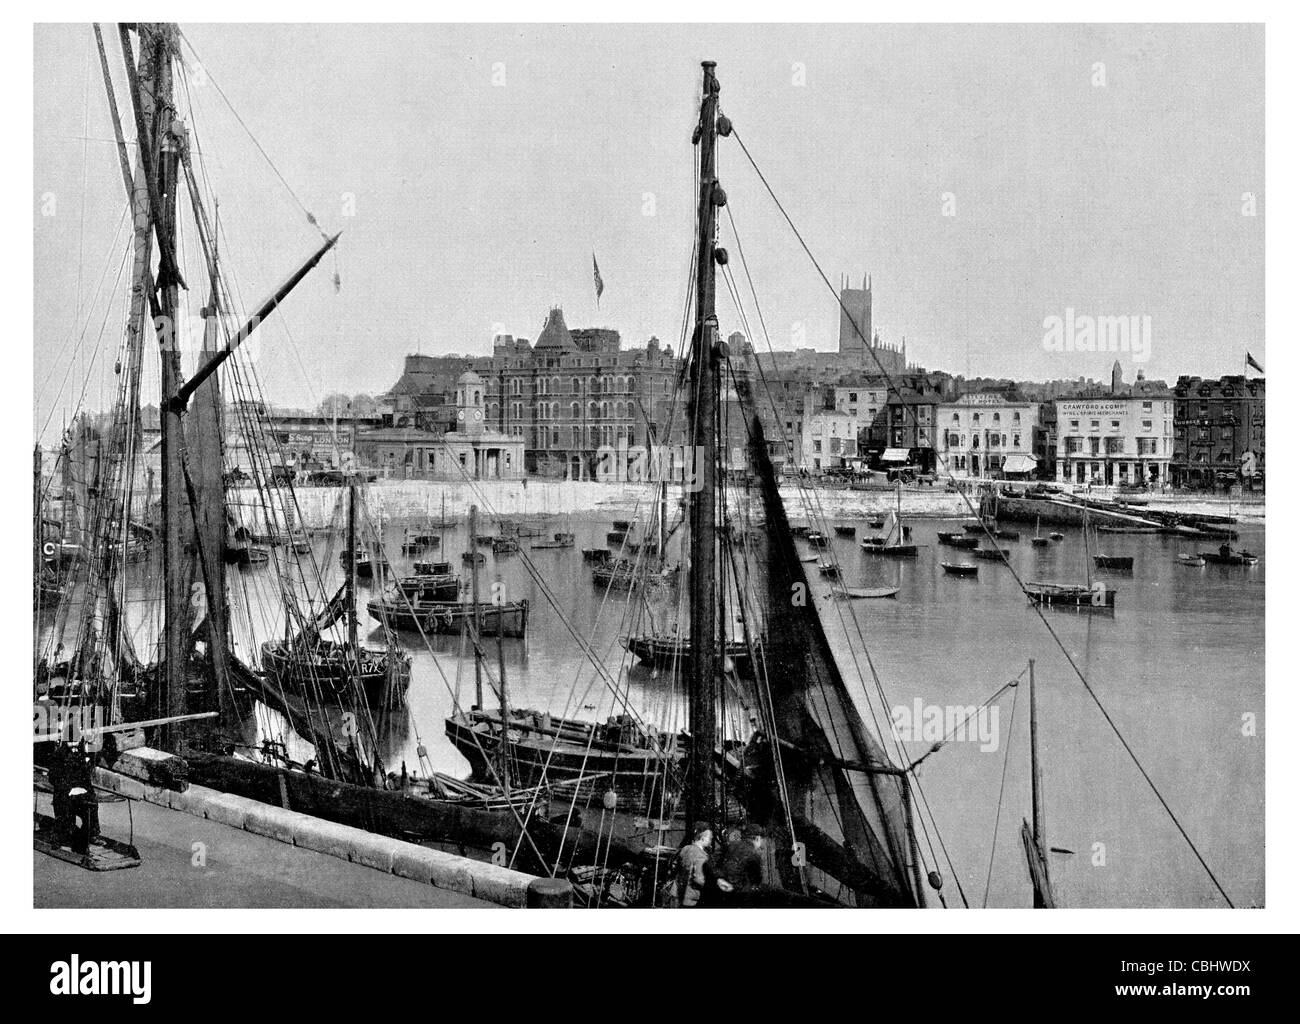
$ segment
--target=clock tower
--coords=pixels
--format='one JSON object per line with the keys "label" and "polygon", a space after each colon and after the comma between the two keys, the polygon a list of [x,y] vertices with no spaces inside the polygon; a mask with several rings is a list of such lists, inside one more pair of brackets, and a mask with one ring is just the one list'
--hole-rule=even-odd
{"label": "clock tower", "polygon": [[470,368],[458,378],[456,399],[457,413],[456,433],[473,437],[483,435],[485,428],[485,387],[483,379]]}

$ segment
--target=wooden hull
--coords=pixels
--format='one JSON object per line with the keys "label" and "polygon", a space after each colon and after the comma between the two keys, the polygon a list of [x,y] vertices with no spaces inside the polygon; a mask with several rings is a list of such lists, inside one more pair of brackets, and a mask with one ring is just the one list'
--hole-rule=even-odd
{"label": "wooden hull", "polygon": [[[394,629],[440,634],[458,634],[473,622],[474,606],[468,602],[421,602],[408,607],[407,602],[373,598],[366,606],[371,617]],[[528,601],[520,601],[500,605],[480,602],[479,607],[482,637],[490,639],[499,635],[508,638],[523,638],[526,633],[528,618]]]}
{"label": "wooden hull", "polygon": [[[676,668],[685,674],[689,671],[692,655],[692,646],[688,638],[643,635],[622,638],[624,647],[642,663],[658,668]],[[742,675],[752,675],[752,660],[748,646],[742,641],[729,641],[726,647],[726,655],[732,662],[736,672]]]}
{"label": "wooden hull", "polygon": [[1247,566],[1257,564],[1259,557],[1247,552],[1233,552],[1225,556],[1216,551],[1199,552],[1200,557],[1210,564]]}
{"label": "wooden hull", "polygon": [[368,705],[373,708],[399,706],[410,685],[410,659],[403,654],[394,662],[387,652],[363,650],[362,671],[357,676],[354,663],[344,654],[334,657],[316,656],[309,652],[290,652],[280,641],[270,641],[261,645],[261,666],[269,680],[289,691],[301,694],[313,694],[321,690],[343,695],[350,694],[354,675]]}
{"label": "wooden hull", "polygon": [[[612,789],[624,800],[639,808],[652,809],[660,804],[665,755],[678,765],[682,757],[624,744],[611,744],[563,727],[546,733],[514,728],[516,724],[525,725],[531,712],[513,714],[507,741],[512,785],[528,786],[589,780],[591,789],[600,792]],[[470,764],[474,778],[492,780],[501,757],[500,716],[472,712],[446,719],[445,732],[448,739]],[[602,729],[594,723],[589,728]]]}
{"label": "wooden hull", "polygon": [[996,561],[1000,561],[1010,556],[1010,549],[984,549],[978,548],[973,551],[973,557],[983,560]]}
{"label": "wooden hull", "polygon": [[1059,607],[1067,607],[1083,610],[1098,610],[1113,609],[1117,592],[1109,587],[1098,591],[1083,585],[1028,583],[1026,587],[1026,593],[1030,600],[1040,604]]}
{"label": "wooden hull", "polygon": [[978,574],[979,567],[973,564],[951,563],[941,563],[943,569],[947,574],[955,576],[974,576]]}
{"label": "wooden hull", "polygon": [[973,535],[947,532],[940,532],[937,536],[940,544],[956,548],[967,549],[973,549],[978,546],[979,538]]}
{"label": "wooden hull", "polygon": [[1095,568],[1117,571],[1131,572],[1133,568],[1133,556],[1097,555],[1093,557]]}

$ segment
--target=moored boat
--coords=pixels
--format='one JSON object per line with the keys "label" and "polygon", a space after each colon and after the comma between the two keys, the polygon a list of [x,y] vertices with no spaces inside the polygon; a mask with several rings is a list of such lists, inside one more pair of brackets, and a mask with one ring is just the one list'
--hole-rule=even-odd
{"label": "moored boat", "polygon": [[943,562],[941,565],[944,571],[949,575],[965,577],[974,576],[978,574],[978,565],[971,563],[953,563]]}
{"label": "moored boat", "polygon": [[526,634],[529,607],[527,600],[501,603],[479,602],[477,606],[471,602],[449,601],[409,601],[403,597],[371,599],[366,606],[371,617],[393,629],[441,634],[456,634],[473,622],[477,612],[483,637],[523,638]]}

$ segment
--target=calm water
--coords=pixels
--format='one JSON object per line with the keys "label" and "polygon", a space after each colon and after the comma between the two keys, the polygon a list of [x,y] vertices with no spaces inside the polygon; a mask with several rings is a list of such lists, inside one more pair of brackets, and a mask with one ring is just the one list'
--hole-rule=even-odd
{"label": "calm water", "polygon": [[[937,545],[936,531],[961,529],[960,522],[932,519],[912,521],[919,558],[899,562],[865,555],[851,537],[831,539],[848,586],[900,586],[895,600],[828,601],[829,584],[812,572],[811,584],[849,687],[858,695],[869,655],[890,706],[978,706],[1035,658],[1048,843],[1074,853],[1049,855],[1059,902],[1075,906],[1222,906],[1212,885],[1004,565],[981,561],[977,579],[948,577],[939,561],[971,561],[970,553]],[[1253,568],[1181,567],[1176,555],[1213,544],[1147,535],[1102,535],[1105,552],[1134,555],[1133,574],[1111,577],[1119,594],[1113,615],[1043,610],[1050,624],[1238,906],[1264,903],[1264,559]],[[682,700],[669,678],[627,664],[617,636],[633,628],[666,627],[684,614],[669,594],[631,605],[594,587],[579,549],[604,545],[611,517],[603,514],[553,520],[544,528],[577,532],[575,549],[537,550],[496,558],[487,547],[482,587],[501,580],[509,598],[530,600],[529,636],[503,645],[511,703],[596,719],[612,713],[616,703],[547,599],[543,583],[577,634],[589,640],[644,717],[663,726],[683,724]],[[1028,906],[1030,893],[1018,829],[1029,813],[1028,694],[1023,686],[997,700],[996,750],[976,741],[952,741],[919,769],[920,784],[969,902],[981,906],[992,855],[989,906]],[[474,672],[456,637],[431,637],[432,654],[417,634],[400,635],[414,662],[408,710],[382,724],[388,767],[418,766],[417,745],[423,741],[435,769],[462,774],[468,767],[442,733],[456,691],[465,706],[474,700]],[[1081,533],[1067,529],[1065,541],[1040,549],[1029,545],[1030,527],[1010,547],[1012,564],[1025,580],[1081,581],[1084,571]],[[271,572],[263,568],[238,577],[253,615],[237,615],[236,634],[247,658],[247,636],[281,628],[269,596]],[[337,540],[316,542],[314,554],[335,586],[340,578]],[[468,538],[463,524],[447,530],[442,555],[457,567]],[[398,573],[408,571],[414,556],[400,557],[401,525],[390,525],[384,538]],[[1265,556],[1263,525],[1242,524],[1240,546]],[[952,869],[942,863],[947,901],[959,905]],[[903,743],[910,761],[932,745],[925,737]],[[1255,715],[1258,736],[1243,735],[1243,715]],[[999,826],[994,826],[1005,765],[1005,785]],[[525,554],[542,581],[526,571]]]}

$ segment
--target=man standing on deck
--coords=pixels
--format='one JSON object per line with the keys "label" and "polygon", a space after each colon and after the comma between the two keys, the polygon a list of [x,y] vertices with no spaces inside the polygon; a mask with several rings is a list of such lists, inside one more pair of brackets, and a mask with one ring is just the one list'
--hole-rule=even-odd
{"label": "man standing on deck", "polygon": [[763,886],[764,875],[762,851],[764,840],[763,830],[757,825],[750,824],[743,829],[730,829],[725,853],[720,864],[719,873],[733,888],[737,893],[744,893],[759,889]]}
{"label": "man standing on deck", "polygon": [[696,826],[692,842],[682,847],[677,856],[677,889],[678,907],[700,907],[714,891],[729,892],[733,889],[727,881],[717,878],[708,852],[713,842],[713,831],[707,825]]}

